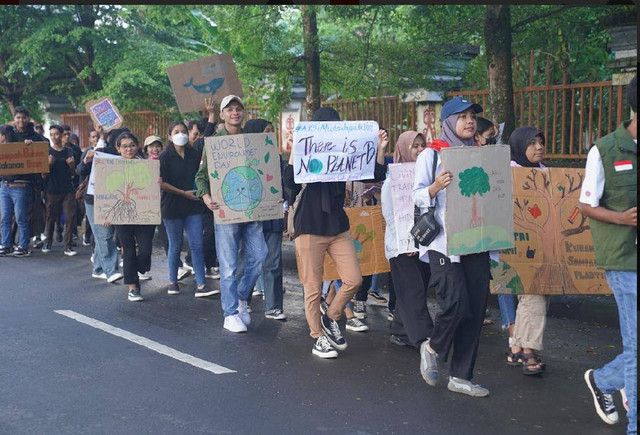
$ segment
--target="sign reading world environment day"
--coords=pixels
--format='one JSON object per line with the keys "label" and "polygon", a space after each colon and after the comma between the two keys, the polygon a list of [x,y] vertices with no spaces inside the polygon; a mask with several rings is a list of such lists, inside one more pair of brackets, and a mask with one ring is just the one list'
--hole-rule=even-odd
{"label": "sign reading world environment day", "polygon": [[393,216],[395,227],[397,249],[400,254],[418,251],[410,231],[414,224],[414,203],[412,197],[412,193],[414,184],[415,162],[408,162],[406,163],[390,164],[388,181],[391,194],[393,209]]}
{"label": "sign reading world environment day", "polygon": [[375,121],[340,121],[338,122],[299,122],[295,127],[293,135],[293,155],[294,179],[297,184],[316,182],[354,181],[373,178],[375,166],[379,127]]}
{"label": "sign reading world environment day", "polygon": [[205,138],[205,145],[209,175],[211,197],[221,206],[214,214],[215,223],[236,223],[278,219],[283,218],[281,169],[277,139],[274,133],[259,133],[224,136],[214,136]]}

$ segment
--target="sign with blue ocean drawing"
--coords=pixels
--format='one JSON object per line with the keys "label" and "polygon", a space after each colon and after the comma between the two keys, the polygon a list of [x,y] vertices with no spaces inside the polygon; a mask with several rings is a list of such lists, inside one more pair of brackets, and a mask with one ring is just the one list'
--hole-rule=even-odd
{"label": "sign with blue ocean drawing", "polygon": [[239,135],[206,137],[205,143],[211,195],[214,201],[222,205],[214,214],[215,223],[236,223],[267,220],[283,218],[282,187],[279,150],[275,133],[260,133]]}
{"label": "sign with blue ocean drawing", "polygon": [[453,172],[453,180],[446,190],[445,225],[448,255],[465,255],[487,251],[513,248],[513,201],[509,146],[502,145],[478,147],[460,147],[444,148],[441,152],[442,168]]}
{"label": "sign with blue ocean drawing", "polygon": [[231,94],[243,97],[243,92],[231,54],[225,53],[185,63],[168,68],[167,72],[180,112],[184,113],[204,110],[204,98],[213,98],[218,104],[226,96]]}
{"label": "sign with blue ocean drawing", "polygon": [[376,121],[340,121],[338,122],[300,122],[296,124],[293,135],[293,151],[294,179],[296,183],[351,181],[373,179],[376,158],[379,128]]}

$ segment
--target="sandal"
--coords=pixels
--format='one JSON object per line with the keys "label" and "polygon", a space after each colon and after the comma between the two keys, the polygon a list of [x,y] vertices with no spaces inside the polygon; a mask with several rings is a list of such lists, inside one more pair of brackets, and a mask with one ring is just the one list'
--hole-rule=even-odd
{"label": "sandal", "polygon": [[506,357],[507,357],[506,361],[505,361],[507,365],[512,366],[520,366],[524,363],[523,354],[519,352],[517,353],[512,352],[510,347],[505,353]]}
{"label": "sandal", "polygon": [[495,324],[495,323],[496,322],[489,318],[484,318],[483,322],[483,326],[485,326]]}
{"label": "sandal", "polygon": [[[525,375],[536,375],[544,373],[546,369],[546,364],[542,362],[542,360],[533,353],[527,353],[525,354],[520,354],[523,360],[522,363],[522,370]],[[538,366],[538,369],[528,369],[533,366]],[[528,362],[529,359],[533,359],[535,362]]]}

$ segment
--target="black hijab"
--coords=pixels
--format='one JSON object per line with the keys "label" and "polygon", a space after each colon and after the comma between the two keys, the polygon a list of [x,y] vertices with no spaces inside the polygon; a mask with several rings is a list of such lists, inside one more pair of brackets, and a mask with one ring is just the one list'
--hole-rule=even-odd
{"label": "black hijab", "polygon": [[243,129],[243,133],[263,133],[265,129],[268,125],[272,125],[270,122],[264,119],[254,119],[247,121]]}
{"label": "black hijab", "polygon": [[529,143],[537,136],[541,137],[543,144],[546,142],[545,139],[544,134],[532,127],[528,126],[524,126],[515,130],[511,135],[509,139],[509,143],[511,150],[511,160],[523,167],[539,167],[540,163],[534,163],[529,160],[526,155],[526,151]]}
{"label": "black hijab", "polygon": [[[320,183],[321,187],[321,203],[323,212],[327,213],[331,213],[334,199],[344,195],[346,186],[344,182],[327,182],[325,183]],[[337,111],[330,107],[322,107],[315,112],[311,121],[332,122],[337,122],[341,121],[340,117]]]}

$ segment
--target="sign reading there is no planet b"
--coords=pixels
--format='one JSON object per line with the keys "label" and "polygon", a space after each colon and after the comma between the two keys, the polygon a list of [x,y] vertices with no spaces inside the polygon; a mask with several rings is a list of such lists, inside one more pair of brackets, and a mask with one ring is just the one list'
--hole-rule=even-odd
{"label": "sign reading there is no planet b", "polygon": [[294,177],[296,183],[351,181],[373,179],[377,149],[379,128],[376,121],[338,121],[336,122],[300,122],[295,127],[293,137],[293,155]]}

